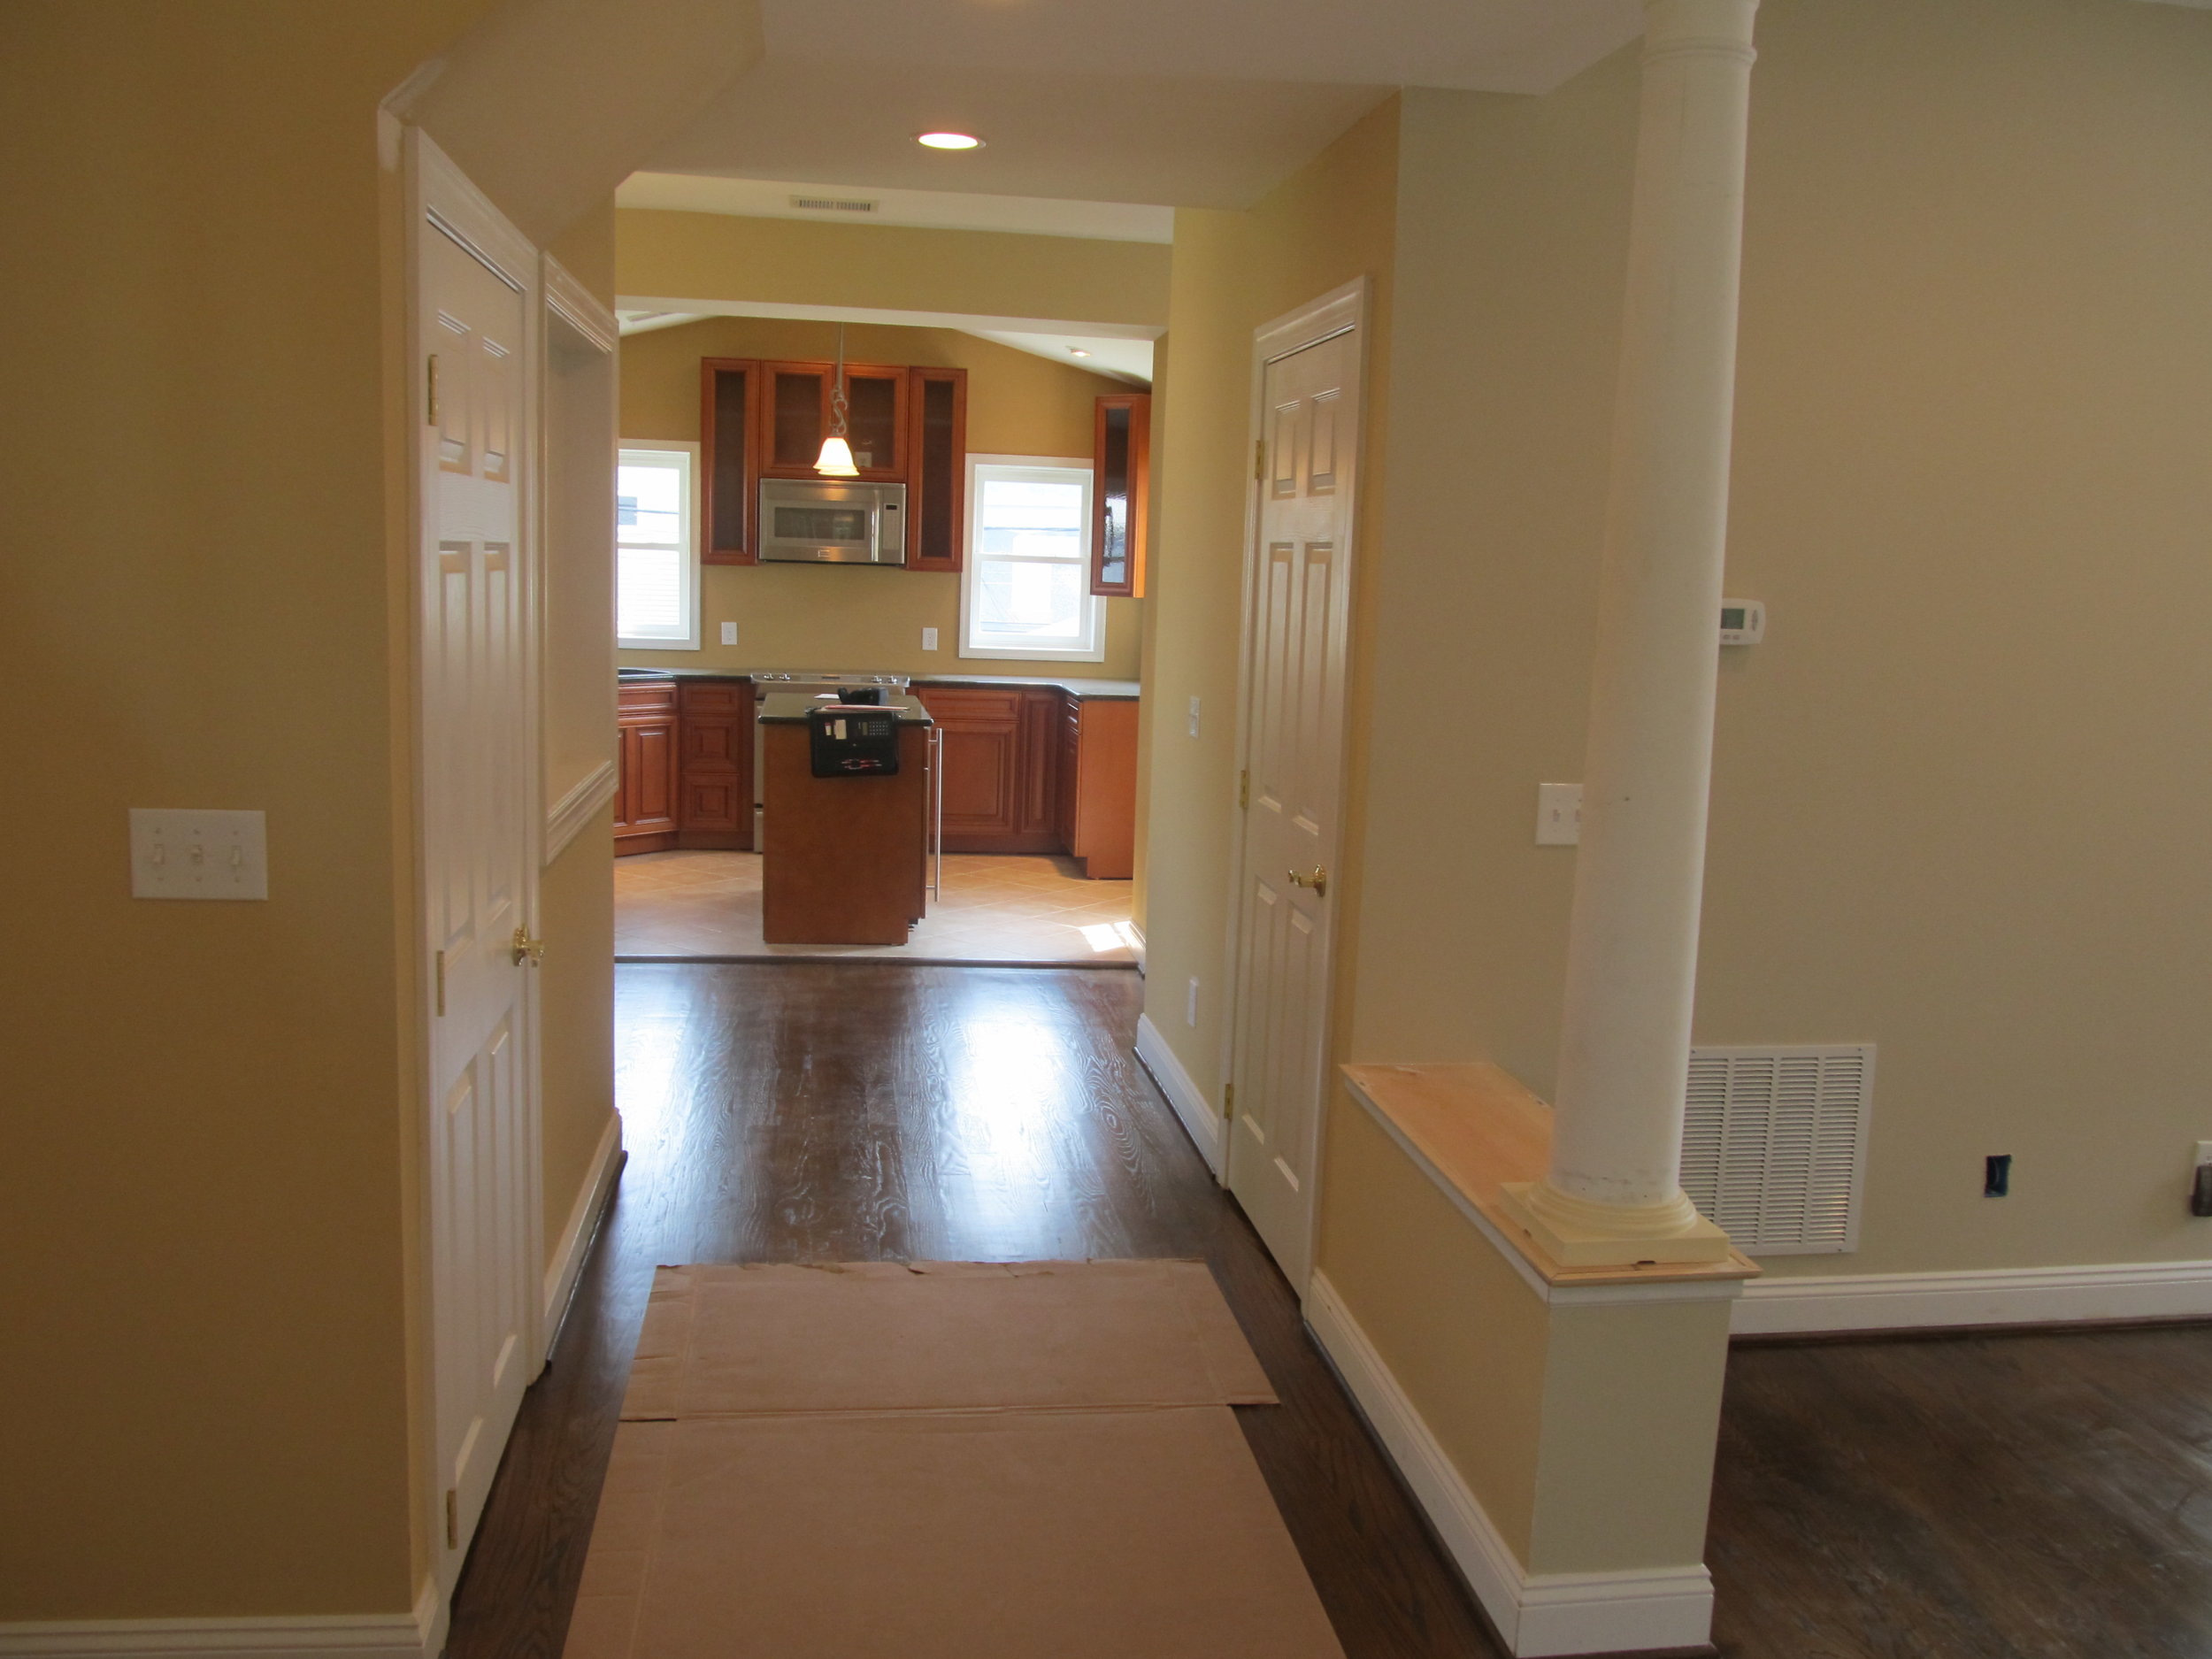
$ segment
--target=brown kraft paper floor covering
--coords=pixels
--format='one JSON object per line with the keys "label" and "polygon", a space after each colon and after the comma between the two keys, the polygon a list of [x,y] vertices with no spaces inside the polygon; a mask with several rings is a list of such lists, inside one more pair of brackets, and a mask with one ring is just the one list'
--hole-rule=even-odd
{"label": "brown kraft paper floor covering", "polygon": [[1338,1659],[1343,1654],[1228,1404],[1275,1397],[1202,1263],[1152,1262],[663,1268],[657,1280],[564,1654],[565,1659]]}

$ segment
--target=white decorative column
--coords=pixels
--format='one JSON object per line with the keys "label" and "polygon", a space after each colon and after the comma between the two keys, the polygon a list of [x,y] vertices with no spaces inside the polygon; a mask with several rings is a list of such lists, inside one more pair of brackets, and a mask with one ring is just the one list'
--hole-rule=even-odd
{"label": "white decorative column", "polygon": [[1573,1265],[1723,1259],[1727,1237],[1698,1216],[1679,1186],[1679,1159],[1699,933],[1729,475],[1748,94],[1755,0],[1648,0],[1624,333],[1551,1164],[1548,1178],[1511,1192],[1512,1207],[1554,1258]]}

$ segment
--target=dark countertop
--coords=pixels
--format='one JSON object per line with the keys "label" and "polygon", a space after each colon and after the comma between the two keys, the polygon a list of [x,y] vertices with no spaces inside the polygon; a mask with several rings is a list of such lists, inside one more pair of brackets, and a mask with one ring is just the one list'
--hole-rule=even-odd
{"label": "dark countertop", "polygon": [[[1057,688],[1081,701],[1138,701],[1141,693],[1139,681],[1046,675],[1026,676],[995,676],[931,673],[913,676],[913,685],[979,688],[1018,687]],[[618,678],[625,681],[695,680],[733,681],[755,678],[752,671],[697,668],[667,668],[619,667]]]}
{"label": "dark countertop", "polygon": [[[794,693],[773,693],[761,699],[757,717],[761,723],[805,725],[811,710],[824,705],[816,698]],[[902,703],[887,702],[879,706],[885,712],[894,713],[901,725],[926,725],[934,724],[927,710],[920,703],[910,699]]]}
{"label": "dark countertop", "polygon": [[1041,675],[1033,676],[992,676],[933,673],[915,676],[912,683],[917,687],[976,687],[979,688],[1046,687],[1058,688],[1079,700],[1139,701],[1141,690],[1139,681]]}

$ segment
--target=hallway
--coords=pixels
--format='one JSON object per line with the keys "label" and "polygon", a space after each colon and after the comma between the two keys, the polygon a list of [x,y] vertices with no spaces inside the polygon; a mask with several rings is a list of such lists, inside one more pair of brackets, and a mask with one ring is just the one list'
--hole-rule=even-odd
{"label": "hallway", "polygon": [[[548,1371],[528,1394],[455,1601],[449,1659],[558,1659],[654,1265],[657,1263],[1189,1256],[1207,1258],[1284,1403],[1238,1416],[1350,1659],[1499,1659],[1496,1648],[1456,1576],[1301,1326],[1289,1290],[1129,1053],[1141,982],[1130,972],[785,964],[626,964],[618,972],[619,1078],[630,1160]],[[2212,1651],[2212,1562],[2201,1518],[2212,1499],[2212,1329],[2200,1326],[1740,1346],[1732,1354],[1708,1555],[1717,1586],[1715,1641],[1725,1659],[2054,1659],[2103,1652],[2193,1659]]]}
{"label": "hallway", "polygon": [[456,1597],[447,1659],[555,1658],[560,1652],[654,1265],[690,1262],[1204,1256],[1284,1402],[1238,1416],[1350,1659],[1497,1655],[1468,1595],[1300,1325],[1296,1304],[1249,1227],[1225,1197],[1129,1051],[1141,988],[1132,972],[783,964],[626,964],[618,971],[618,1066],[628,1163],[548,1371],[526,1397]]}

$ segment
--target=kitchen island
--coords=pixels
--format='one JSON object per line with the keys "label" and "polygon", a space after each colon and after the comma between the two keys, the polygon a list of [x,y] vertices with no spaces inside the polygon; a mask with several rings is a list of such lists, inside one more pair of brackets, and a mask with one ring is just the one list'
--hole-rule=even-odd
{"label": "kitchen island", "polygon": [[772,694],[761,700],[758,719],[764,731],[764,801],[770,830],[763,870],[763,938],[770,944],[902,945],[926,913],[932,817],[931,715],[912,699],[847,711],[855,723],[867,717],[887,718],[895,727],[896,772],[817,777],[812,762],[809,716],[819,701],[791,694]]}

